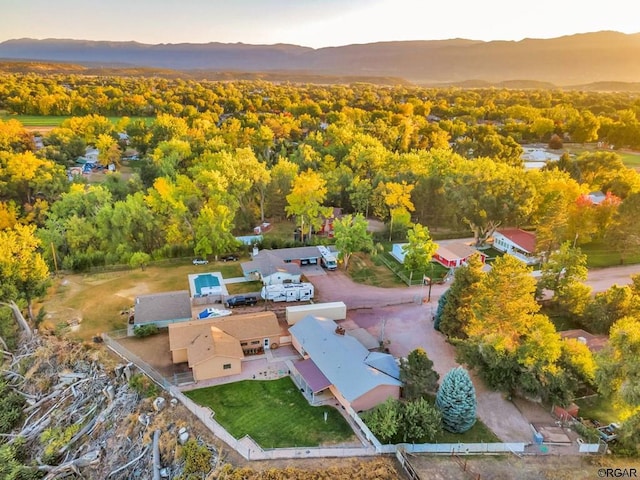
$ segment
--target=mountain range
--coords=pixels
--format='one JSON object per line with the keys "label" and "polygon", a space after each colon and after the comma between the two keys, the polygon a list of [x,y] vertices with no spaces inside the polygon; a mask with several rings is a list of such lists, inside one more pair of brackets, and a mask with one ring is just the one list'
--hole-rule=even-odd
{"label": "mountain range", "polygon": [[260,45],[212,43],[202,44],[145,44],[134,42],[123,42],[47,39],[43,40],[27,39],[10,40],[0,43],[0,59],[48,62],[66,62],[95,67],[129,68],[134,67],[209,72],[256,72],[303,75],[382,77],[402,79],[415,84],[428,85],[460,84],[465,82],[476,85],[524,81],[562,86],[572,86],[600,82],[640,82],[640,34],[627,34],[610,31],[603,31],[546,39],[526,39],[519,41],[480,41],[461,39],[370,43],[314,49],[290,44]]}

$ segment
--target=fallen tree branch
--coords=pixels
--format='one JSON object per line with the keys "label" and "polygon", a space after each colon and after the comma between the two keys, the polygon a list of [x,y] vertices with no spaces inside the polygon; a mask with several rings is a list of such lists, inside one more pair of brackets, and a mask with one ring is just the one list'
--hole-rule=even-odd
{"label": "fallen tree branch", "polygon": [[154,431],[153,442],[153,480],[160,480],[161,476],[160,475],[161,464],[160,466],[159,440],[161,431],[158,429]]}
{"label": "fallen tree branch", "polygon": [[28,323],[25,319],[17,304],[12,300],[10,303],[0,302],[0,304],[9,307],[13,311],[13,315],[20,328],[24,331],[25,335],[29,340],[33,337],[33,333],[31,328]]}
{"label": "fallen tree branch", "polygon": [[116,474],[126,469],[137,462],[146,455],[148,449],[148,445],[147,444],[139,456],[135,458],[131,461],[115,470],[114,470],[107,475],[107,478],[110,478],[111,476]]}

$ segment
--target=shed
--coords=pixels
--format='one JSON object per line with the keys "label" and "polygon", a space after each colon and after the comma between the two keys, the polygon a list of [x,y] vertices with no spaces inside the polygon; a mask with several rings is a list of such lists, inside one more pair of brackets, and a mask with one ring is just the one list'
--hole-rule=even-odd
{"label": "shed", "polygon": [[328,302],[324,303],[319,303],[286,307],[286,317],[288,325],[293,325],[308,315],[313,315],[317,317],[321,317],[328,318],[332,320],[342,320],[346,319],[347,308],[345,302]]}

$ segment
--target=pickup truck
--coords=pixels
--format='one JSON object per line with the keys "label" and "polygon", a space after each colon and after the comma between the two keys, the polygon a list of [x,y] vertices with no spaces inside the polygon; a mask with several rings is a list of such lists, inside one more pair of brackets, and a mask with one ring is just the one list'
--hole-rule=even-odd
{"label": "pickup truck", "polygon": [[237,306],[251,306],[256,304],[258,300],[253,296],[249,296],[240,295],[231,297],[226,300],[225,304],[227,308],[233,308]]}

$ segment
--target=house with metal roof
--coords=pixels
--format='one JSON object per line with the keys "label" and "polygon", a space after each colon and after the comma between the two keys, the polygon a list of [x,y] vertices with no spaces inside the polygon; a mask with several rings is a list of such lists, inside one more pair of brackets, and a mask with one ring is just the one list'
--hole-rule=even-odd
{"label": "house with metal roof", "polygon": [[399,399],[402,384],[399,379],[399,367],[391,355],[378,352],[371,352],[355,338],[349,335],[332,320],[309,315],[289,328],[292,344],[305,360],[293,363],[292,376],[305,395],[312,400],[320,393],[326,390],[330,391],[343,406],[349,406],[356,411],[368,410],[390,398]]}
{"label": "house with metal roof", "polygon": [[244,276],[252,280],[261,280],[264,285],[280,284],[285,283],[300,283],[302,272],[300,267],[310,265],[319,265],[321,255],[317,246],[310,246],[308,247],[299,247],[257,251],[252,255],[252,260],[241,264]]}
{"label": "house with metal roof", "polygon": [[189,292],[185,290],[177,291],[165,292],[136,296],[134,307],[133,323],[129,325],[130,335],[134,333],[132,328],[148,324],[154,324],[159,327],[165,327],[172,323],[188,321],[192,319],[192,313]]}

